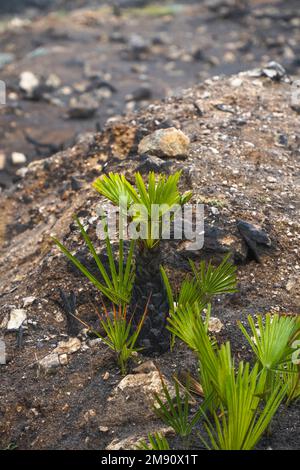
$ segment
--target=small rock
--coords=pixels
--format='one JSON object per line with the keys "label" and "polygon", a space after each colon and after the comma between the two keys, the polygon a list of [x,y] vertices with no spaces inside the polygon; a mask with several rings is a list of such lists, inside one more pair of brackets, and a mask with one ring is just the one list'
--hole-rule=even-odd
{"label": "small rock", "polygon": [[68,356],[67,354],[63,354],[59,355],[59,361],[61,365],[67,365],[69,361]]}
{"label": "small rock", "polygon": [[262,248],[266,247],[271,248],[272,243],[268,234],[258,226],[241,220],[237,220],[237,227],[248,247],[249,255],[258,262],[260,262],[260,253]]}
{"label": "small rock", "polygon": [[20,77],[19,86],[21,90],[25,93],[28,98],[33,98],[35,94],[35,92],[39,86],[40,84],[39,79],[30,71],[25,71],[21,73]]}
{"label": "small rock", "polygon": [[[115,439],[107,446],[105,450],[136,450],[136,447],[139,441],[143,440],[143,441],[147,440],[146,432],[145,435],[131,435],[123,439]],[[155,430],[164,436],[166,436],[170,435],[174,436],[174,432],[173,428],[169,427],[163,427]]]}
{"label": "small rock", "polygon": [[138,151],[140,155],[146,154],[153,155],[159,157],[167,157],[171,158],[182,157],[186,157],[188,152],[190,141],[188,137],[181,131],[173,127],[165,129],[159,129],[147,136],[143,138],[140,142],[138,147]]}
{"label": "small rock", "polygon": [[39,366],[46,372],[51,372],[55,369],[59,367],[60,367],[61,364],[59,359],[59,355],[56,353],[54,353],[52,352],[39,361]]}
{"label": "small rock", "polygon": [[147,373],[145,374],[155,371],[157,371],[157,367],[156,366],[152,360],[149,360],[139,365],[133,369],[133,372],[137,374],[142,373]]}
{"label": "small rock", "polygon": [[293,291],[297,284],[298,286],[299,282],[299,279],[295,276],[291,276],[288,281],[286,285],[286,290],[289,292]]}
{"label": "small rock", "polygon": [[2,152],[0,152],[0,171],[1,171],[5,168],[6,160],[6,155]]}
{"label": "small rock", "polygon": [[267,64],[267,67],[263,68],[262,71],[262,75],[266,76],[272,80],[277,81],[279,81],[286,76],[286,72],[282,65],[274,61],[272,61]]}
{"label": "small rock", "polygon": [[116,393],[119,389],[123,392],[126,391],[126,393],[133,393],[131,389],[137,389],[147,397],[151,400],[153,400],[153,394],[156,393],[160,394],[162,390],[162,386],[161,379],[160,375],[157,369],[156,370],[146,373],[130,374],[124,377],[115,388]]}
{"label": "small rock", "polygon": [[215,104],[214,107],[218,110],[223,112],[232,113],[230,114],[235,114],[235,112],[232,106],[231,106],[221,103],[217,104]]}
{"label": "small rock", "polygon": [[37,297],[29,296],[24,298],[23,299],[23,307],[25,308],[31,305],[35,302],[36,298]]}
{"label": "small rock", "polygon": [[109,428],[106,426],[99,426],[99,431],[105,433],[109,431]]}
{"label": "small rock", "polygon": [[219,211],[217,207],[212,206],[211,209],[212,214],[214,215],[218,215],[219,213]]}
{"label": "small rock", "polygon": [[243,80],[241,78],[237,77],[235,78],[234,78],[230,81],[230,85],[234,88],[238,88],[239,87],[243,84]]}
{"label": "small rock", "polygon": [[50,88],[54,89],[59,87],[61,84],[61,79],[55,74],[50,74],[45,82],[45,85]]}
{"label": "small rock", "polygon": [[224,326],[222,322],[217,318],[216,317],[212,317],[209,319],[208,328],[209,332],[215,333],[219,333],[223,328]]}
{"label": "small rock", "polygon": [[27,318],[26,310],[22,309],[13,309],[10,313],[10,318],[7,325],[7,330],[9,331],[13,331],[18,330]]}
{"label": "small rock", "polygon": [[62,354],[72,354],[76,352],[80,349],[81,345],[81,342],[79,338],[73,337],[66,341],[60,341],[57,346],[53,351],[53,353]]}
{"label": "small rock", "polygon": [[118,450],[135,450],[138,443],[140,439],[146,439],[146,436],[139,436],[133,435],[126,438],[119,440],[121,439],[115,439],[104,449],[109,451]]}
{"label": "small rock", "polygon": [[143,53],[148,52],[150,45],[150,43],[144,39],[141,35],[136,34],[132,34],[129,39],[129,42],[128,42],[130,50],[134,53],[133,54],[137,56]]}
{"label": "small rock", "polygon": [[86,423],[87,421],[87,423],[92,420],[96,417],[96,411],[94,409],[90,409],[84,413],[84,419]]}
{"label": "small rock", "polygon": [[13,152],[11,156],[12,164],[14,165],[18,165],[25,164],[27,160],[26,156],[22,153],[18,152]]}
{"label": "small rock", "polygon": [[107,381],[109,379],[110,375],[108,371],[106,372],[102,375],[102,379],[105,381]]}

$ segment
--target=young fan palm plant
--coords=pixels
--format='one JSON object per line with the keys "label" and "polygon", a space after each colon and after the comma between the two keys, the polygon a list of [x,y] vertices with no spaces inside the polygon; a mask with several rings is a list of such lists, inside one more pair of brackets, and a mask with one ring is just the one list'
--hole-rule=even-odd
{"label": "young fan palm plant", "polygon": [[[159,244],[163,227],[164,217],[170,214],[191,199],[191,191],[181,195],[178,188],[181,171],[167,177],[163,175],[155,176],[154,172],[150,172],[148,176],[148,185],[144,182],[139,172],[135,174],[135,187],[122,175],[110,173],[99,178],[93,185],[98,192],[110,200],[113,204],[124,207],[124,200],[132,222],[140,232],[138,240],[138,249],[136,255],[136,271],[135,282],[132,293],[130,308],[134,313],[134,321],[138,322],[142,315],[149,298],[148,313],[141,335],[142,339],[141,344],[148,352],[152,350],[161,351],[167,349],[169,345],[168,335],[165,329],[166,318],[169,312],[169,305],[160,271],[160,266],[162,262],[162,255]],[[152,211],[153,207],[158,208],[154,218]]]}
{"label": "young fan palm plant", "polygon": [[266,371],[259,371],[259,366],[257,363],[251,371],[248,363],[240,362],[237,375],[233,369],[224,383],[224,391],[225,405],[221,404],[220,413],[213,412],[213,420],[207,420],[206,425],[206,429],[210,443],[209,445],[200,435],[202,441],[208,449],[221,450],[249,450],[253,449],[269,425],[281,402],[286,392],[286,387],[281,384],[276,386],[262,408],[262,398],[265,389],[266,375]]}
{"label": "young fan palm plant", "polygon": [[[271,393],[277,382],[281,379],[284,372],[286,377],[286,370],[291,362],[291,357],[293,352],[292,345],[293,341],[300,336],[300,321],[294,317],[267,314],[264,321],[260,314],[257,318],[257,328],[252,317],[248,315],[248,321],[252,334],[252,338],[243,325],[239,324],[241,330],[248,341],[262,368],[267,371],[267,380],[266,384],[268,393]],[[293,380],[292,375],[290,375],[292,381]]]}
{"label": "young fan palm plant", "polygon": [[178,308],[184,308],[187,306],[202,305],[203,307],[210,305],[213,296],[237,292],[236,286],[237,282],[236,277],[236,267],[229,261],[230,253],[222,261],[218,266],[214,267],[210,261],[207,266],[205,261],[201,261],[198,269],[193,261],[189,261],[193,273],[193,277],[188,276],[182,283],[176,300],[175,300],[169,280],[163,267],[161,267],[161,271],[169,300],[171,314]]}

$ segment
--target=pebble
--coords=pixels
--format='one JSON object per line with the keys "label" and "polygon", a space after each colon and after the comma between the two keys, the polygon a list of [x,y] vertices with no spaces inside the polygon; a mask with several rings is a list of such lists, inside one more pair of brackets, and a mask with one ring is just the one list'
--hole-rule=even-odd
{"label": "pebble", "polygon": [[236,88],[240,87],[243,83],[243,80],[237,77],[238,78],[235,78],[230,81],[230,85],[235,88]]}
{"label": "pebble", "polygon": [[109,379],[110,375],[108,371],[106,372],[102,375],[102,379],[105,381],[107,381]]}
{"label": "pebble", "polygon": [[277,81],[279,81],[286,76],[286,72],[282,65],[274,61],[272,61],[268,63],[266,67],[262,69],[262,75],[266,76],[272,80]]}
{"label": "pebble", "polygon": [[46,86],[54,89],[59,87],[61,84],[61,79],[55,74],[50,74],[47,79],[45,83]]}
{"label": "pebble", "polygon": [[46,356],[38,362],[39,366],[46,372],[51,372],[55,369],[61,366],[59,355],[56,353],[51,353]]}
{"label": "pebble", "polygon": [[105,433],[109,431],[109,428],[106,426],[99,426],[99,431]]}
{"label": "pebble", "polygon": [[1,171],[5,168],[6,160],[6,155],[2,152],[0,152],[0,171]]}
{"label": "pebble", "polygon": [[23,298],[23,307],[25,308],[31,305],[35,302],[36,298],[37,297],[32,296],[28,296],[28,297]]}
{"label": "pebble", "polygon": [[30,71],[25,71],[20,74],[19,86],[22,91],[26,93],[27,98],[32,98],[34,95],[35,90],[39,87],[40,83],[38,78]]}
{"label": "pebble", "polygon": [[157,371],[157,367],[156,366],[152,360],[149,360],[139,365],[133,369],[133,372],[137,374],[142,373],[149,373],[153,371]]}
{"label": "pebble", "polygon": [[153,155],[159,157],[166,157],[171,158],[182,157],[186,157],[188,153],[190,142],[189,138],[180,130],[179,130],[174,127],[170,127],[172,128],[159,129],[143,138],[140,142],[138,147],[138,151],[140,155],[146,154]]}
{"label": "pebble", "polygon": [[222,322],[216,317],[211,317],[209,320],[208,324],[208,328],[209,332],[215,333],[219,333],[223,328],[224,326]]}
{"label": "pebble", "polygon": [[18,152],[13,152],[11,155],[12,164],[14,165],[18,165],[25,164],[27,160],[26,156],[22,153]]}
{"label": "pebble", "polygon": [[60,364],[63,365],[67,365],[69,361],[68,355],[66,354],[61,354],[59,357]]}
{"label": "pebble", "polygon": [[26,310],[24,309],[13,309],[10,313],[10,317],[7,326],[7,330],[9,331],[13,331],[18,330],[27,318]]}
{"label": "pebble", "polygon": [[137,34],[132,34],[129,39],[129,47],[133,53],[139,55],[139,54],[147,52],[149,49],[150,43],[141,36]]}
{"label": "pebble", "polygon": [[57,346],[54,350],[53,352],[55,353],[62,354],[72,354],[76,352],[80,349],[81,345],[81,342],[79,338],[73,337],[66,341],[60,341]]}

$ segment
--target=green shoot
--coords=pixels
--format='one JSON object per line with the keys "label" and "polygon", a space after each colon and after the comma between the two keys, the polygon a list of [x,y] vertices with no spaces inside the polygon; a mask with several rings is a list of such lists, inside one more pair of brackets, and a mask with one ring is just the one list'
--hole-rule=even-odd
{"label": "green shoot", "polygon": [[182,437],[186,437],[190,435],[194,427],[201,417],[203,412],[199,410],[190,418],[190,409],[189,402],[191,397],[188,388],[188,384],[184,391],[184,398],[181,397],[180,388],[178,382],[174,380],[175,397],[173,398],[170,393],[167,386],[162,377],[161,378],[163,395],[162,399],[157,393],[154,394],[155,398],[154,410],[157,415],[161,418],[163,422],[172,427],[177,434]]}
{"label": "green shoot", "polygon": [[168,442],[166,438],[160,432],[156,432],[152,434],[148,434],[148,436],[149,444],[148,444],[143,440],[139,441],[136,448],[138,450],[170,450],[170,447]]}
{"label": "green shoot", "polygon": [[[160,175],[156,179],[155,172],[150,172],[148,176],[148,185],[146,186],[140,173],[135,173],[135,180],[136,190],[131,183],[122,175],[111,173],[102,176],[93,183],[93,187],[102,195],[111,201],[114,205],[120,205],[122,201],[126,200],[128,210],[137,226],[142,224],[146,229],[146,236],[142,241],[146,248],[150,249],[158,244],[161,234],[164,216],[176,210],[178,205],[184,205],[192,196],[191,192],[181,195],[178,190],[178,185],[181,174],[180,171],[168,177],[164,175]],[[154,219],[152,211],[153,206],[159,206],[159,210]]]}
{"label": "green shoot", "polygon": [[253,449],[262,435],[268,427],[282,400],[286,392],[286,388],[279,383],[274,389],[266,401],[263,408],[261,404],[266,382],[266,371],[259,372],[259,366],[257,363],[250,373],[249,364],[240,362],[237,374],[232,370],[225,383],[225,399],[226,405],[221,405],[220,413],[213,412],[213,420],[206,419],[205,427],[209,438],[210,444],[201,436],[199,437],[208,449],[221,450],[249,450]]}
{"label": "green shoot", "polygon": [[279,316],[278,314],[272,315],[267,313],[264,324],[261,314],[257,318],[258,328],[256,328],[253,318],[249,315],[248,318],[248,322],[250,326],[252,338],[248,333],[244,326],[239,322],[239,327],[248,341],[257,359],[263,368],[270,370],[276,370],[282,364],[290,359],[292,352],[291,345],[291,341],[298,328],[300,333],[300,322],[293,317]]}
{"label": "green shoot", "polygon": [[133,330],[132,323],[132,319],[127,319],[127,311],[126,307],[119,306],[118,308],[113,304],[113,313],[111,316],[105,306],[103,304],[104,315],[99,315],[100,323],[107,336],[103,336],[96,332],[96,334],[109,348],[115,352],[117,358],[117,362],[123,375],[125,375],[127,371],[127,366],[128,360],[132,357],[134,353],[141,350],[135,346],[146,316],[149,300],[148,302],[143,315],[137,327]]}
{"label": "green shoot", "polygon": [[227,255],[218,267],[213,267],[211,263],[206,266],[204,261],[201,262],[198,270],[193,262],[190,260],[191,269],[194,275],[194,278],[187,277],[183,282],[180,289],[177,300],[175,300],[169,280],[163,267],[161,267],[161,272],[165,285],[170,306],[170,314],[172,315],[176,307],[186,307],[188,304],[192,306],[196,303],[207,305],[211,302],[213,296],[218,295],[236,292],[236,268],[232,263],[228,261],[230,255]]}
{"label": "green shoot", "polygon": [[96,263],[103,282],[101,282],[60,242],[55,237],[53,240],[60,249],[75,266],[90,280],[101,293],[115,304],[127,305],[130,301],[131,293],[134,280],[134,267],[133,262],[134,244],[134,240],[131,241],[126,262],[124,260],[124,242],[121,238],[119,241],[119,262],[117,267],[114,258],[111,243],[108,236],[106,238],[106,248],[108,256],[110,272],[108,272],[98,256],[90,238],[78,218],[75,218],[80,230],[82,236],[86,244]]}

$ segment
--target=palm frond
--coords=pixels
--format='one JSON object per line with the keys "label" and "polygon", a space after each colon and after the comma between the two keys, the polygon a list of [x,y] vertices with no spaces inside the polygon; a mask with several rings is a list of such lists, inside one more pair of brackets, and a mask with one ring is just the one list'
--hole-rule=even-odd
{"label": "palm frond", "polygon": [[297,331],[300,333],[300,321],[293,317],[266,314],[264,318],[260,315],[257,316],[257,328],[253,319],[250,315],[247,317],[252,335],[252,338],[244,326],[239,322],[239,327],[248,341],[257,359],[261,364],[262,367],[270,370],[278,369],[281,364],[287,361],[291,356],[292,352],[291,343],[292,339]]}
{"label": "palm frond", "polygon": [[95,261],[104,283],[100,282],[60,241],[55,238],[52,239],[60,249],[67,257],[95,286],[101,293],[116,305],[129,303],[134,279],[134,266],[132,262],[135,242],[133,239],[130,243],[128,256],[126,262],[124,262],[124,251],[123,240],[119,240],[119,265],[117,267],[115,262],[109,237],[106,237],[106,247],[109,263],[109,273],[97,254],[92,242],[78,218],[75,218],[80,230],[81,234]]}
{"label": "palm frond", "polygon": [[148,438],[149,442],[147,444],[145,440],[140,440],[137,445],[136,448],[138,450],[148,450],[152,451],[157,450],[170,450],[170,447],[166,437],[159,432],[156,432],[152,434],[148,434]]}
{"label": "palm frond", "polygon": [[260,372],[258,362],[254,367],[251,372],[249,363],[240,362],[237,374],[232,370],[226,381],[224,390],[226,406],[222,404],[220,413],[213,412],[213,420],[207,420],[205,427],[209,438],[210,445],[202,438],[208,448],[212,448],[215,450],[252,450],[269,425],[281,402],[286,392],[286,388],[280,384],[275,388],[262,409],[262,396],[266,380],[266,372]]}
{"label": "palm frond", "polygon": [[236,285],[236,267],[232,263],[228,261],[230,254],[228,254],[217,267],[213,267],[210,261],[207,267],[204,261],[201,262],[198,271],[193,261],[190,260],[190,264],[198,286],[202,296],[209,298],[213,297],[211,296],[237,292]]}
{"label": "palm frond", "polygon": [[[120,205],[121,198],[127,201],[127,207],[130,211],[133,220],[138,224],[146,224],[146,229],[147,236],[143,241],[146,247],[151,249],[158,243],[160,235],[154,238],[153,222],[158,223],[151,218],[153,207],[158,206],[158,221],[159,233],[161,232],[163,216],[175,210],[176,206],[186,204],[192,195],[191,191],[181,195],[178,189],[178,183],[182,172],[179,171],[174,174],[167,177],[163,175],[156,176],[154,172],[150,172],[148,176],[148,184],[146,185],[140,173],[135,173],[135,184],[136,188],[122,175],[111,173],[102,176],[93,183],[93,187],[102,195],[111,201],[114,205]],[[134,204],[138,205],[135,208]]]}

